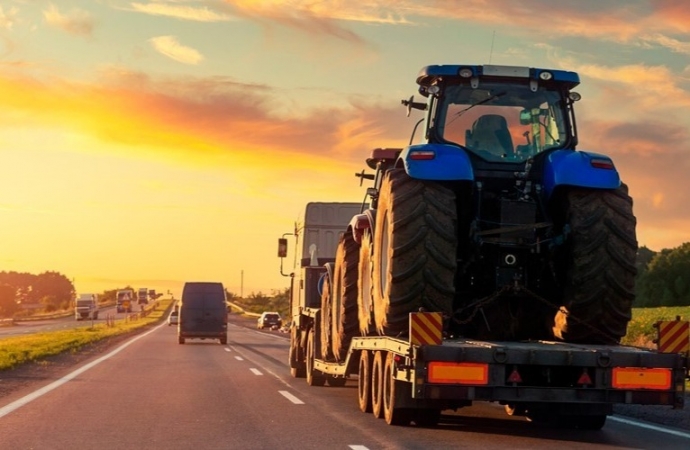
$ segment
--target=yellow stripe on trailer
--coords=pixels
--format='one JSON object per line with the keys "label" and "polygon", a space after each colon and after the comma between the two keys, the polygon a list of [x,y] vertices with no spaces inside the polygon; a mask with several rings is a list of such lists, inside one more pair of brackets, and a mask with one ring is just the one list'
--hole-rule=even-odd
{"label": "yellow stripe on trailer", "polygon": [[410,343],[413,345],[440,345],[442,342],[442,314],[438,312],[420,312],[418,313],[410,313],[409,328]]}
{"label": "yellow stripe on trailer", "polygon": [[654,325],[658,330],[658,340],[657,338],[658,351],[664,353],[681,353],[690,354],[690,322],[686,321],[677,320],[673,321],[659,321]]}

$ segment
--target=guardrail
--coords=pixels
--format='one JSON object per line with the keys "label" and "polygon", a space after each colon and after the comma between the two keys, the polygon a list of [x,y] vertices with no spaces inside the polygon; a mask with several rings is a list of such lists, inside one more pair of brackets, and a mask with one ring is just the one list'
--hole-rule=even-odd
{"label": "guardrail", "polygon": [[238,310],[241,314],[246,315],[251,317],[255,317],[257,318],[261,316],[261,314],[247,311],[241,306],[235,303],[231,302],[226,302],[233,308]]}

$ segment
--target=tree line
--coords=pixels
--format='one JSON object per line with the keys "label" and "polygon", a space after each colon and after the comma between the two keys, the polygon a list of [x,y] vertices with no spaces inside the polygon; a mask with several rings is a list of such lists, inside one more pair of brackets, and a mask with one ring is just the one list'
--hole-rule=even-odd
{"label": "tree line", "polygon": [[683,306],[690,306],[690,243],[685,243],[677,247],[655,252],[643,246],[639,248],[637,258],[636,300],[633,306],[638,307]]}
{"label": "tree line", "polygon": [[10,317],[24,308],[22,305],[39,305],[43,312],[51,312],[70,308],[75,295],[75,290],[72,281],[61,273],[53,271],[47,271],[37,275],[23,272],[4,271],[0,273],[0,317]]}

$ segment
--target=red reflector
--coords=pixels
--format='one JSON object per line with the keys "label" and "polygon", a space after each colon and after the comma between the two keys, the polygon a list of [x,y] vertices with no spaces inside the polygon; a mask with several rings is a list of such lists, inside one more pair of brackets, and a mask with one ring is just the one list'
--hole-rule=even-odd
{"label": "red reflector", "polygon": [[409,153],[409,158],[412,160],[431,160],[435,158],[435,152],[431,151],[413,151]]}
{"label": "red reflector", "polygon": [[607,159],[592,159],[591,162],[592,167],[596,168],[605,169],[614,169],[614,165],[612,161]]}
{"label": "red reflector", "polygon": [[582,374],[579,378],[577,382],[578,385],[589,385],[593,384],[591,378],[585,369]]}
{"label": "red reflector", "polygon": [[521,383],[522,381],[521,377],[518,372],[517,369],[514,369],[508,378],[508,382],[513,383]]}

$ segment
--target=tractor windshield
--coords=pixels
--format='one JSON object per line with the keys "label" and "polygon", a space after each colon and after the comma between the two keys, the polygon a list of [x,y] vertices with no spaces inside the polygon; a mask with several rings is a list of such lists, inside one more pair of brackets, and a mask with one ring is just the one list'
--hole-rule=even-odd
{"label": "tractor windshield", "polygon": [[437,107],[436,128],[439,137],[443,140],[458,144],[489,161],[522,162],[543,151],[565,145],[568,139],[565,118],[565,108],[559,91],[546,89],[542,87],[533,92],[527,84],[513,84],[484,82],[477,88],[472,88],[466,85],[451,85],[447,86]]}

